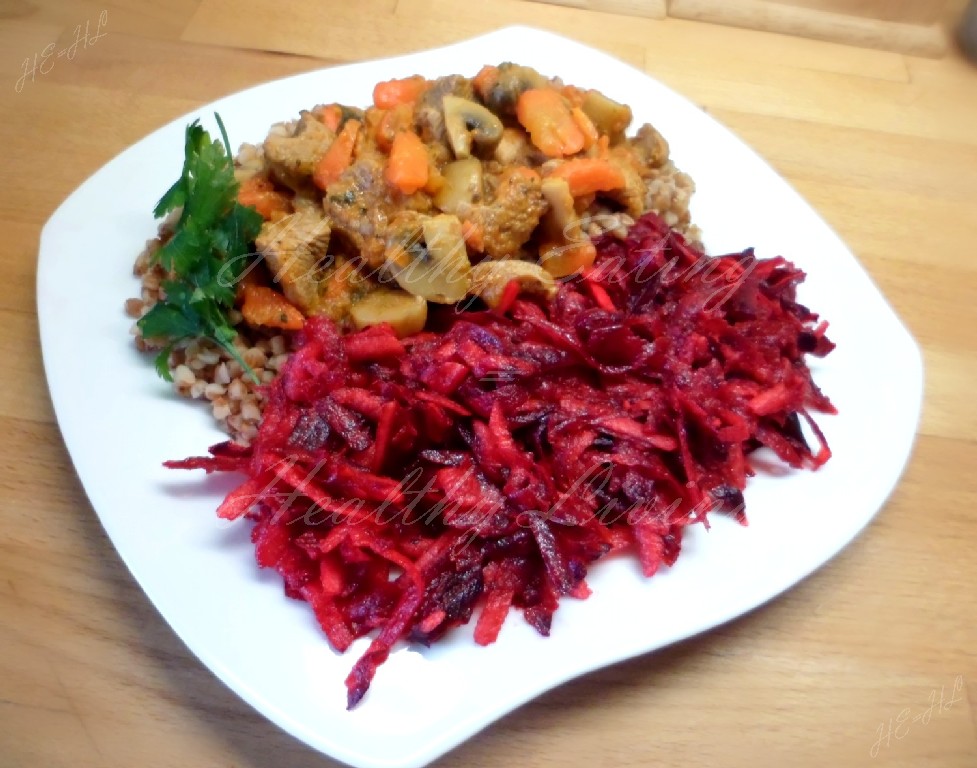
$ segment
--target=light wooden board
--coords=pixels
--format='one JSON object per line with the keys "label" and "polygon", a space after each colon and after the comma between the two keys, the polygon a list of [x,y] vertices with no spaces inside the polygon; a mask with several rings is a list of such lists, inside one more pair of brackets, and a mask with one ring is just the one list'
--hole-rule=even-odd
{"label": "light wooden board", "polygon": [[948,45],[947,36],[943,26],[935,21],[896,21],[886,17],[874,18],[863,15],[803,6],[797,3],[776,2],[769,0],[669,0],[668,14],[675,17],[730,25],[832,41],[853,45],[891,50],[918,55],[938,57],[945,53]]}
{"label": "light wooden board", "polygon": [[766,0],[771,4],[787,6],[810,10],[823,11],[886,21],[893,21],[928,25],[939,21],[947,5],[946,0]]}
{"label": "light wooden board", "polygon": [[539,0],[542,2],[608,13],[637,16],[662,19],[666,16],[666,0]]}

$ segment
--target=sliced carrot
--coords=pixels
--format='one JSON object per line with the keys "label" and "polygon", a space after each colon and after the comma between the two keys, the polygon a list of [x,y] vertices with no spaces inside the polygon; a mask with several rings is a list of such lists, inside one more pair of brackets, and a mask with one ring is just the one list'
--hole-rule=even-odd
{"label": "sliced carrot", "polygon": [[247,323],[253,326],[260,326],[292,330],[299,330],[303,327],[304,319],[302,313],[281,294],[271,288],[257,285],[246,284],[244,290],[244,301],[241,308],[242,315]]}
{"label": "sliced carrot", "polygon": [[585,92],[577,87],[572,85],[566,85],[561,90],[561,92],[573,108],[579,108],[583,103],[585,95]]}
{"label": "sliced carrot", "polygon": [[237,281],[235,288],[235,302],[239,307],[245,300],[247,290],[251,287],[267,285],[263,278],[263,273],[258,264],[251,264],[240,276]]}
{"label": "sliced carrot", "polygon": [[401,104],[414,102],[429,86],[428,80],[419,75],[415,75],[407,78],[397,79],[377,83],[373,92],[373,99],[375,106],[385,109],[390,109]]}
{"label": "sliced carrot", "polygon": [[411,131],[402,131],[396,135],[391,147],[389,159],[384,172],[385,179],[389,184],[405,194],[412,194],[426,185],[429,178],[429,158],[426,147],[418,136]]}
{"label": "sliced carrot", "polygon": [[331,104],[322,108],[318,115],[319,119],[331,130],[335,133],[339,130],[342,119],[342,108],[337,104]]}
{"label": "sliced carrot", "polygon": [[559,92],[552,88],[537,88],[527,90],[521,94],[517,102],[516,113],[519,123],[529,132],[532,143],[549,157],[558,157],[572,155],[582,150],[585,144],[585,136],[573,118],[569,104]]}
{"label": "sliced carrot", "polygon": [[571,111],[574,121],[580,129],[584,136],[584,149],[589,149],[593,146],[598,143],[600,136],[596,127],[590,118],[579,106],[574,106]]}
{"label": "sliced carrot", "polygon": [[342,129],[329,147],[319,160],[314,170],[313,179],[315,183],[320,189],[325,190],[327,186],[337,180],[346,168],[351,164],[356,141],[361,125],[358,120],[350,119],[344,124]]}
{"label": "sliced carrot", "polygon": [[601,134],[597,143],[597,158],[607,160],[610,154],[609,150],[610,138],[605,134]]}
{"label": "sliced carrot", "polygon": [[621,170],[609,161],[595,158],[574,158],[564,162],[555,168],[549,175],[553,177],[563,179],[567,182],[571,195],[575,198],[600,192],[605,192],[623,188],[625,184],[625,180]]}
{"label": "sliced carrot", "polygon": [[289,197],[275,189],[271,181],[266,176],[256,175],[242,182],[239,188],[237,197],[239,204],[252,207],[266,220],[270,220],[278,212],[287,213],[290,206],[290,201]]}

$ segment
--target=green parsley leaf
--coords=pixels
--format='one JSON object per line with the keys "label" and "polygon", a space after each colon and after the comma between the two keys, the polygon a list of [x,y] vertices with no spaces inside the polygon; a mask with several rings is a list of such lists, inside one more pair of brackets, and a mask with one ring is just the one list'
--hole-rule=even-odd
{"label": "green parsley leaf", "polygon": [[252,245],[260,230],[262,218],[256,211],[237,202],[238,185],[234,176],[233,158],[226,130],[219,116],[215,114],[223,141],[212,140],[197,120],[187,126],[185,137],[185,157],[181,175],[157,203],[153,213],[158,219],[182,207],[172,238],[154,256],[171,277],[161,285],[166,296],[137,322],[145,338],[165,339],[168,345],[156,358],[157,370],[163,378],[169,379],[168,358],[175,343],[186,339],[207,338],[221,346],[257,381],[257,377],[241,356],[233,342],[237,334],[227,316],[234,303],[236,283],[252,261]]}
{"label": "green parsley leaf", "polygon": [[158,353],[154,362],[158,375],[168,382],[172,382],[173,378],[169,368],[169,357],[173,349],[173,345],[171,343]]}
{"label": "green parsley leaf", "polygon": [[147,338],[158,338],[175,339],[192,338],[202,334],[203,328],[200,318],[193,313],[188,312],[169,302],[165,303],[160,302],[153,306],[147,314],[139,321],[143,334]]}
{"label": "green parsley leaf", "polygon": [[222,140],[228,156],[232,156],[232,151],[227,132],[224,124],[219,114],[215,112],[214,115],[221,134]]}
{"label": "green parsley leaf", "polygon": [[173,210],[180,207],[184,204],[186,195],[182,177],[178,181],[174,183],[158,202],[154,210],[154,217],[161,218]]}

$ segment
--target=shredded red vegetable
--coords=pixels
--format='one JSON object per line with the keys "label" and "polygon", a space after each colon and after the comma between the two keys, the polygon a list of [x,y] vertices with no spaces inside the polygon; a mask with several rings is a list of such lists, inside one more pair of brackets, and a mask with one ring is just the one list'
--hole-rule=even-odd
{"label": "shredded red vegetable", "polygon": [[[718,509],[745,521],[742,492],[751,474],[750,453],[765,446],[791,467],[818,468],[831,454],[808,411],[835,412],[812,380],[804,355],[825,356],[833,347],[816,315],[796,302],[795,291],[805,274],[783,259],[757,260],[751,251],[719,257],[705,257],[650,213],[635,224],[624,242],[608,236],[597,241],[598,259],[587,275],[566,283],[549,305],[510,296],[506,313],[449,309],[433,314],[428,331],[401,341],[386,326],[343,335],[326,319],[309,319],[295,351],[270,387],[259,433],[248,449],[226,441],[209,449],[211,455],[166,463],[169,467],[241,472],[249,478],[220,504],[220,517],[252,519],[257,562],[282,574],[287,596],[307,601],[332,646],[343,652],[357,638],[371,633],[374,640],[347,677],[348,707],[356,706],[398,640],[431,644],[480,609],[473,636],[480,645],[494,642],[510,610],[516,609],[544,636],[561,597],[587,598],[586,569],[612,551],[634,551],[647,577],[679,556],[684,528]],[[801,418],[810,425],[820,444],[812,451],[802,434]]]}

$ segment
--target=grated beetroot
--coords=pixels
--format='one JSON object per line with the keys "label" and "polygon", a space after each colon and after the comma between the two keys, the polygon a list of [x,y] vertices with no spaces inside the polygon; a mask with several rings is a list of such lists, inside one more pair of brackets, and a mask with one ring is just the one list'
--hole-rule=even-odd
{"label": "grated beetroot", "polygon": [[[803,362],[806,354],[825,356],[833,347],[816,315],[796,302],[796,288],[805,275],[783,258],[759,260],[750,252],[707,258],[650,213],[635,224],[624,241],[607,236],[597,241],[598,260],[587,274],[565,284],[549,305],[511,296],[505,313],[446,309],[433,313],[428,331],[401,341],[384,326],[342,336],[328,319],[310,318],[281,374],[269,387],[259,434],[248,449],[228,442],[213,446],[210,455],[166,463],[169,467],[242,472],[249,477],[220,504],[220,517],[251,517],[257,562],[282,574],[287,596],[307,601],[332,646],[343,652],[358,636],[376,635],[347,678],[349,708],[361,701],[376,671],[399,639],[430,645],[482,607],[473,632],[477,644],[494,642],[510,609],[516,608],[544,636],[561,597],[585,598],[591,593],[584,579],[591,563],[613,551],[634,550],[647,577],[678,558],[684,528],[717,509],[745,521],[743,497],[753,451],[765,446],[791,467],[818,468],[831,454],[808,410],[835,412]],[[802,434],[801,418],[810,425],[820,444],[812,452]]]}

